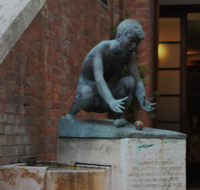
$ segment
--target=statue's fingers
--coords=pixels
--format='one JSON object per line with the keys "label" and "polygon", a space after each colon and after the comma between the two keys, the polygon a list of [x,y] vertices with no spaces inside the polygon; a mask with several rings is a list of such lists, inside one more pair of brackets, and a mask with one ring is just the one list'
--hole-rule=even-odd
{"label": "statue's fingers", "polygon": [[125,109],[125,107],[121,105],[117,106],[122,109]]}
{"label": "statue's fingers", "polygon": [[151,106],[156,105],[156,103],[150,103]]}
{"label": "statue's fingers", "polygon": [[123,113],[123,111],[119,108],[117,108],[116,111],[118,113]]}
{"label": "statue's fingers", "polygon": [[124,101],[128,99],[128,96],[122,99],[120,99],[120,101]]}
{"label": "statue's fingers", "polygon": [[121,100],[116,100],[118,101],[118,105],[124,105],[126,103]]}
{"label": "statue's fingers", "polygon": [[155,98],[153,97],[148,101],[150,102]]}
{"label": "statue's fingers", "polygon": [[124,105],[126,103],[122,101],[123,102],[119,102],[119,105]]}
{"label": "statue's fingers", "polygon": [[114,112],[118,112],[117,109],[113,109]]}

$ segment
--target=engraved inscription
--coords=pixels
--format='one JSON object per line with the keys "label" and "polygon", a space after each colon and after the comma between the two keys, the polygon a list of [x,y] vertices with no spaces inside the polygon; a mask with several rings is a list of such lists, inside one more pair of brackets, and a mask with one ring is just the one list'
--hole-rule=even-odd
{"label": "engraved inscription", "polygon": [[129,175],[133,183],[132,184],[131,188],[136,189],[146,189],[150,188],[161,189],[176,189],[176,190],[180,189],[184,189],[182,182],[181,184],[182,178],[185,174],[185,168],[182,166],[172,161],[144,161],[139,163],[139,165],[132,167],[132,171]]}

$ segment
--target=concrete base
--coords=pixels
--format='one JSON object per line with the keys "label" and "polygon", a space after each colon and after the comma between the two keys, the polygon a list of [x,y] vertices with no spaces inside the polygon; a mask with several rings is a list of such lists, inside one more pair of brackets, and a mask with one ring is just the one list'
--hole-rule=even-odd
{"label": "concrete base", "polygon": [[56,189],[63,190],[107,190],[109,186],[108,180],[110,179],[109,176],[110,171],[105,168],[101,167],[94,167],[76,166],[78,167],[56,165],[54,162],[50,162],[47,164],[38,164],[34,166],[28,166],[25,164],[14,164],[10,165],[0,166],[0,190],[58,190]]}
{"label": "concrete base", "polygon": [[73,165],[80,164],[90,164],[111,167],[111,178],[110,190],[135,190],[133,189],[142,190],[146,189],[161,190],[167,189],[170,190],[182,190],[186,189],[186,170],[185,166],[186,144],[186,139],[161,139],[157,138],[151,139],[132,138],[116,139],[105,139],[83,138],[65,138],[59,137],[58,144],[58,163],[61,164]]}

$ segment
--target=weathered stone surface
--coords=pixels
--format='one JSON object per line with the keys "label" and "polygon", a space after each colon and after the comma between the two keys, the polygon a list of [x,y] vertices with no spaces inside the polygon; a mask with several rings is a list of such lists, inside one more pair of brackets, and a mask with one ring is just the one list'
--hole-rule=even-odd
{"label": "weathered stone surface", "polygon": [[163,189],[174,190],[182,190],[186,189],[186,173],[185,169],[186,141],[182,139],[127,139],[129,138],[121,139],[108,139],[76,138],[59,138],[58,145],[58,164],[65,164],[74,165],[80,163],[107,166],[111,166],[111,185],[110,190],[139,190],[150,189],[159,190]]}
{"label": "weathered stone surface", "polygon": [[48,167],[31,167],[23,166],[23,164],[21,165],[11,165],[1,166],[0,169],[0,189],[3,190],[44,190],[45,186],[45,180],[46,182],[45,176],[47,168]]}
{"label": "weathered stone surface", "polygon": [[49,190],[53,190],[57,189],[64,190],[106,190],[106,170],[104,169],[94,169],[90,168],[86,169],[78,168],[78,166],[75,170],[69,169],[49,169],[47,172],[47,185],[46,189]]}
{"label": "weathered stone surface", "polygon": [[10,0],[1,0],[0,3],[0,50],[1,48],[0,55],[0,64],[4,59],[14,45],[28,26],[44,4],[46,0],[14,0],[16,1]]}
{"label": "weathered stone surface", "polygon": [[107,167],[98,167],[98,168],[90,166],[86,167],[72,166],[62,166],[58,165],[54,162],[48,162],[41,163],[43,162],[39,162],[36,166],[32,167],[28,167],[25,163],[20,164],[16,164],[8,165],[0,167],[0,190],[57,190],[55,189],[64,190],[108,190],[109,185],[108,180],[110,180],[110,170],[108,176]]}
{"label": "weathered stone surface", "polygon": [[113,120],[103,120],[81,119],[76,119],[69,122],[65,121],[64,117],[60,117],[58,123],[57,135],[60,137],[74,137],[95,138],[149,138],[170,139],[185,139],[186,135],[185,134],[172,131],[156,129],[147,127],[144,127],[142,131],[138,130],[136,130],[135,126],[131,125],[132,124],[124,126],[126,127],[120,128],[116,128],[113,124]]}
{"label": "weathered stone surface", "polygon": [[99,169],[103,169],[106,170],[106,190],[110,190],[111,184],[111,167],[110,166],[106,166],[94,165],[80,164],[77,163],[76,166],[78,166],[82,168],[87,168],[88,169],[92,167],[93,168]]}

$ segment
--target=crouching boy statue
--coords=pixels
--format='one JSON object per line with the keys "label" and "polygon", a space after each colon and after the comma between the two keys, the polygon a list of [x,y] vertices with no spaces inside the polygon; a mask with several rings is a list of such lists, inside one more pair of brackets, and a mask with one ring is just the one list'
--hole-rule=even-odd
{"label": "crouching boy statue", "polygon": [[[154,109],[152,106],[156,104],[154,103],[146,100],[145,89],[139,75],[136,63],[136,56],[135,52],[136,48],[142,39],[144,39],[144,32],[141,25],[135,20],[131,19],[127,19],[120,23],[117,29],[116,40],[103,41],[98,44],[89,52],[84,61],[81,70],[75,97],[71,107],[65,117],[66,122],[67,121],[73,120],[75,115],[81,110],[88,112],[92,112],[103,113],[111,110],[117,113],[114,123],[115,127],[124,127],[128,122],[124,118],[127,109],[131,102],[134,92],[143,110],[148,112]],[[122,71],[125,65],[127,66],[130,76],[125,77],[120,80],[109,89],[108,84],[115,75]]]}

